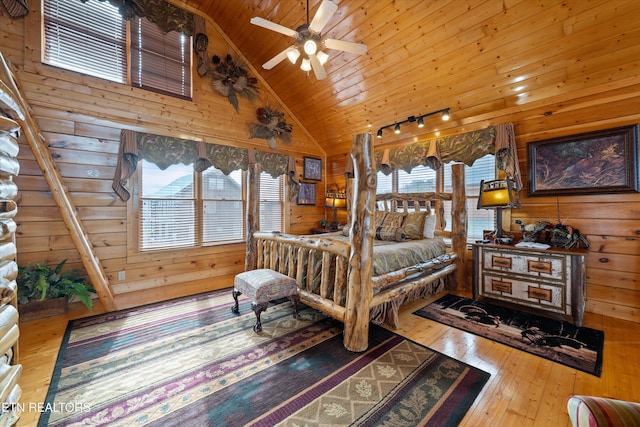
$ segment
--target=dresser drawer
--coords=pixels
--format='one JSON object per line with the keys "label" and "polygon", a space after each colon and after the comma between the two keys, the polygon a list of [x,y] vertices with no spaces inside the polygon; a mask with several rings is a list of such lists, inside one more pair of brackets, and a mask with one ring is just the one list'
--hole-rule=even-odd
{"label": "dresser drawer", "polygon": [[484,273],[481,278],[481,282],[479,291],[479,295],[490,298],[512,303],[550,311],[566,315],[571,315],[571,289],[560,283],[538,283],[526,280],[521,280],[513,276],[498,274]]}
{"label": "dresser drawer", "polygon": [[540,277],[549,280],[555,280],[561,282],[567,282],[568,268],[565,256],[554,256],[553,254],[543,255],[532,254],[527,252],[513,251],[500,251],[488,249],[483,251],[482,260],[482,269],[485,271],[495,271],[523,275],[530,277]]}

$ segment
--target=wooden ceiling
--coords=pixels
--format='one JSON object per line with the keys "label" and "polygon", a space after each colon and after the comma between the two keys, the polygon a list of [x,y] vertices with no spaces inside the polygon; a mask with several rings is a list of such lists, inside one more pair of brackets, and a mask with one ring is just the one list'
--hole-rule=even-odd
{"label": "wooden ceiling", "polygon": [[[333,0],[339,7],[324,29],[325,37],[367,44],[368,52],[361,56],[332,50],[326,68],[328,77],[320,82],[286,60],[270,70],[264,70],[261,65],[295,42],[293,38],[250,24],[250,18],[258,16],[293,29],[306,22],[306,0],[186,0],[185,4],[211,16],[328,155],[349,151],[353,135],[362,132],[376,133],[378,128],[447,107],[451,108],[451,121],[444,123],[435,115],[427,119],[424,128],[418,129],[415,123],[403,125],[399,136],[387,129],[378,145],[433,138],[435,129],[444,135],[483,128],[489,125],[510,122],[525,121],[534,123],[559,112],[565,112],[580,99],[583,104],[593,97],[608,93],[610,97],[625,96],[626,87],[638,86],[640,50],[640,2],[636,0],[394,0]],[[321,0],[309,0],[309,15],[312,19]],[[520,131],[534,133],[543,131],[543,126]]]}

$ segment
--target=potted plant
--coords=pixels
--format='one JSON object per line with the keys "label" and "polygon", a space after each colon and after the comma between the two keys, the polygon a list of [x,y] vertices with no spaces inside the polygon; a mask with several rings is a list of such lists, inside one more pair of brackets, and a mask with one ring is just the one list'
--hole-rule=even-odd
{"label": "potted plant", "polygon": [[319,223],[320,223],[321,228],[326,229],[329,224],[329,221],[326,219],[321,219]]}
{"label": "potted plant", "polygon": [[47,262],[33,264],[29,263],[25,266],[19,266],[17,279],[18,289],[18,306],[22,321],[54,315],[66,312],[67,303],[70,298],[76,297],[91,311],[93,304],[91,293],[95,291],[91,286],[86,284],[85,280],[80,271],[68,269],[63,271],[66,259],[53,267]]}

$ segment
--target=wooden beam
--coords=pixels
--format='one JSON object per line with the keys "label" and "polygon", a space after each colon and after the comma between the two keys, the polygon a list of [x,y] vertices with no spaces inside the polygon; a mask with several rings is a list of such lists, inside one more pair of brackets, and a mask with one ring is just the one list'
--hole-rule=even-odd
{"label": "wooden beam", "polygon": [[370,307],[370,303],[373,296],[371,281],[373,257],[374,217],[377,181],[374,159],[373,144],[370,134],[358,134],[354,138],[351,154],[354,166],[353,194],[350,235],[353,249],[349,257],[347,294],[346,299],[344,322],[344,345],[347,350],[357,352],[366,350],[368,346]]}
{"label": "wooden beam", "polygon": [[57,204],[64,222],[79,253],[84,267],[93,286],[102,304],[107,311],[113,311],[117,309],[112,291],[107,278],[98,259],[73,203],[65,190],[63,183],[52,156],[45,142],[45,138],[26,101],[21,90],[17,85],[15,78],[1,53],[0,55],[2,66],[0,70],[0,78],[11,90],[22,112],[24,117],[18,117],[16,121],[21,125],[22,131],[29,144],[38,165],[48,185],[53,197]]}

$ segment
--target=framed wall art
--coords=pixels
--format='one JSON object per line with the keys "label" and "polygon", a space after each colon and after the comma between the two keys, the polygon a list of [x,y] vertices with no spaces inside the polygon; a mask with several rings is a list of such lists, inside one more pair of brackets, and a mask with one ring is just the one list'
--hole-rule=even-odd
{"label": "framed wall art", "polygon": [[299,205],[316,205],[316,183],[300,182],[300,186],[298,194],[297,203]]}
{"label": "framed wall art", "polygon": [[634,125],[557,138],[529,143],[527,147],[528,181],[528,196],[535,196],[638,192],[638,143],[637,136],[638,126]]}
{"label": "framed wall art", "polygon": [[303,157],[303,179],[311,180],[315,180],[319,181],[322,180],[322,160],[317,158],[307,157]]}

